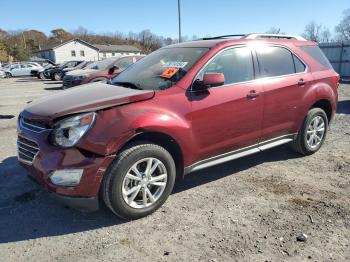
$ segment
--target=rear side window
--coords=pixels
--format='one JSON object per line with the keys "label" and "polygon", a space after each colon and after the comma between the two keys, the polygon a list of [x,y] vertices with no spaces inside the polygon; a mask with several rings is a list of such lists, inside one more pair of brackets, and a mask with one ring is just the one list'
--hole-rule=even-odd
{"label": "rear side window", "polygon": [[261,77],[269,77],[293,74],[295,73],[294,60],[291,52],[285,48],[272,46],[263,46],[256,49],[257,54],[261,73]]}
{"label": "rear side window", "polygon": [[230,84],[248,81],[254,79],[254,70],[253,65],[252,54],[250,48],[246,47],[239,47],[226,50],[217,55],[209,64],[205,66],[199,74],[197,79],[202,80],[204,73],[220,73],[224,74],[225,80],[225,85]]}
{"label": "rear side window", "polygon": [[310,56],[321,64],[326,68],[332,68],[332,66],[325,55],[324,54],[321,49],[317,46],[302,46],[301,49]]}
{"label": "rear side window", "polygon": [[300,59],[293,54],[293,58],[295,67],[295,72],[297,73],[304,72],[306,68],[307,67],[303,64],[304,63],[300,61]]}

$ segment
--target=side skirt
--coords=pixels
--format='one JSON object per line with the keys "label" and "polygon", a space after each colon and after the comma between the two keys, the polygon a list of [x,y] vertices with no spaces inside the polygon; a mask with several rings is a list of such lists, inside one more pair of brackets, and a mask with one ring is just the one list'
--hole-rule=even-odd
{"label": "side skirt", "polygon": [[202,160],[190,166],[184,168],[184,173],[185,175],[191,172],[206,168],[212,166],[227,162],[233,160],[259,152],[288,143],[294,140],[297,134],[289,134],[291,135],[286,135],[269,140],[253,145],[240,149],[219,155]]}

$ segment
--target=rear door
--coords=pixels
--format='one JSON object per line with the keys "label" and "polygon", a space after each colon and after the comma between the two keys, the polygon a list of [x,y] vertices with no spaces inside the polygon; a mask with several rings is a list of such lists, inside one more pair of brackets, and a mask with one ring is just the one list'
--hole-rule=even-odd
{"label": "rear door", "polygon": [[303,108],[302,99],[306,89],[309,87],[313,77],[307,72],[307,68],[304,62],[288,49],[282,46],[275,46],[263,45],[255,48],[260,70],[260,76],[264,91],[264,110],[262,128],[262,141],[289,135],[297,132],[301,109]]}
{"label": "rear door", "polygon": [[191,92],[192,108],[191,118],[192,120],[192,130],[196,145],[199,159],[194,160],[199,160],[255,144],[259,143],[263,104],[262,87],[255,79],[254,68],[254,59],[250,47],[237,47],[227,49],[219,53],[201,70],[196,79],[200,81],[203,77],[204,73],[223,73],[225,77],[225,84],[221,86],[209,88],[206,92]]}

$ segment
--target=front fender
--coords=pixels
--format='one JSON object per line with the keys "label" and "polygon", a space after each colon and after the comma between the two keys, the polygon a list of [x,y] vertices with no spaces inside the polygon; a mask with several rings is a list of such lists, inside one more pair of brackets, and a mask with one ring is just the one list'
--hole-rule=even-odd
{"label": "front fender", "polygon": [[186,118],[189,114],[191,107],[190,102],[181,104],[181,107],[177,106],[180,104],[163,99],[159,100],[155,99],[151,99],[140,103],[134,103],[98,112],[95,125],[88,134],[78,146],[83,149],[101,155],[109,155],[114,154],[130,140],[140,133],[151,132],[161,133],[171,137],[177,142],[183,153],[185,164],[189,162],[194,150],[191,146],[193,140],[191,128],[191,120]]}

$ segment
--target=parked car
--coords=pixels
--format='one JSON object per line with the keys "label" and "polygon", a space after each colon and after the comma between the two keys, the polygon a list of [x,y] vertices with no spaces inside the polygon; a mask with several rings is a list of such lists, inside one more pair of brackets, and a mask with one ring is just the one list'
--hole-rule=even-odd
{"label": "parked car", "polygon": [[66,203],[84,209],[97,210],[100,196],[107,206],[118,216],[128,219],[136,219],[150,214],[162,206],[172,191],[175,179],[192,172],[287,143],[297,152],[303,155],[310,155],[318,151],[324,142],[330,123],[336,111],[339,77],[316,43],[307,41],[300,37],[280,35],[250,34],[237,39],[231,39],[226,36],[205,40],[182,43],[161,48],[142,59],[112,80],[111,84],[95,83],[86,84],[33,102],[27,105],[19,116],[18,137],[18,160],[44,188]]}
{"label": "parked car", "polygon": [[85,61],[83,61],[77,60],[79,61],[70,61],[66,62],[61,65],[51,68],[45,70],[44,72],[44,76],[51,80],[58,81],[62,80],[63,74],[63,70],[69,68],[73,69],[75,67]]}
{"label": "parked car", "polygon": [[32,62],[25,62],[23,63],[17,63],[6,67],[4,71],[5,71],[6,77],[21,76],[29,76],[31,71],[31,70],[36,69],[38,70],[42,68],[39,64]]}
{"label": "parked car", "polygon": [[62,70],[62,75],[61,79],[63,79],[66,74],[72,71],[74,71],[84,69],[89,65],[94,62],[90,61],[83,61],[83,62],[74,67],[70,68],[66,68]]}
{"label": "parked car", "polygon": [[38,59],[34,59],[27,62],[33,62],[38,64],[42,66],[43,67],[47,66],[49,64],[55,66],[56,66],[56,64],[50,60],[48,59],[36,60]]}
{"label": "parked car", "polygon": [[6,76],[5,72],[1,69],[0,70],[0,78],[5,78]]}
{"label": "parked car", "polygon": [[[44,68],[39,71],[37,70],[33,70],[31,71],[31,75],[35,77],[35,76],[39,78],[40,79],[44,79],[51,78],[50,76],[51,70],[48,70],[45,72],[46,69],[52,69],[57,68],[60,66],[58,65],[55,66],[51,64],[47,64]],[[62,73],[61,78],[63,78],[65,74],[65,73],[70,71],[84,68],[92,62],[90,61],[83,61],[83,62],[72,68],[72,67],[65,68],[60,72]]]}
{"label": "parked car", "polygon": [[46,64],[44,67],[37,69],[35,69],[31,70],[30,74],[32,77],[36,77],[40,79],[45,79],[47,78],[44,73],[46,69],[48,69],[56,67],[57,65],[50,64]]}
{"label": "parked car", "polygon": [[125,69],[139,60],[145,56],[141,55],[131,55],[129,56],[121,56],[118,58],[112,58],[103,60],[92,64],[83,70],[75,70],[71,71],[64,76],[63,81],[63,87],[64,89],[79,85],[88,83],[93,82],[105,82],[105,83],[122,72]]}

